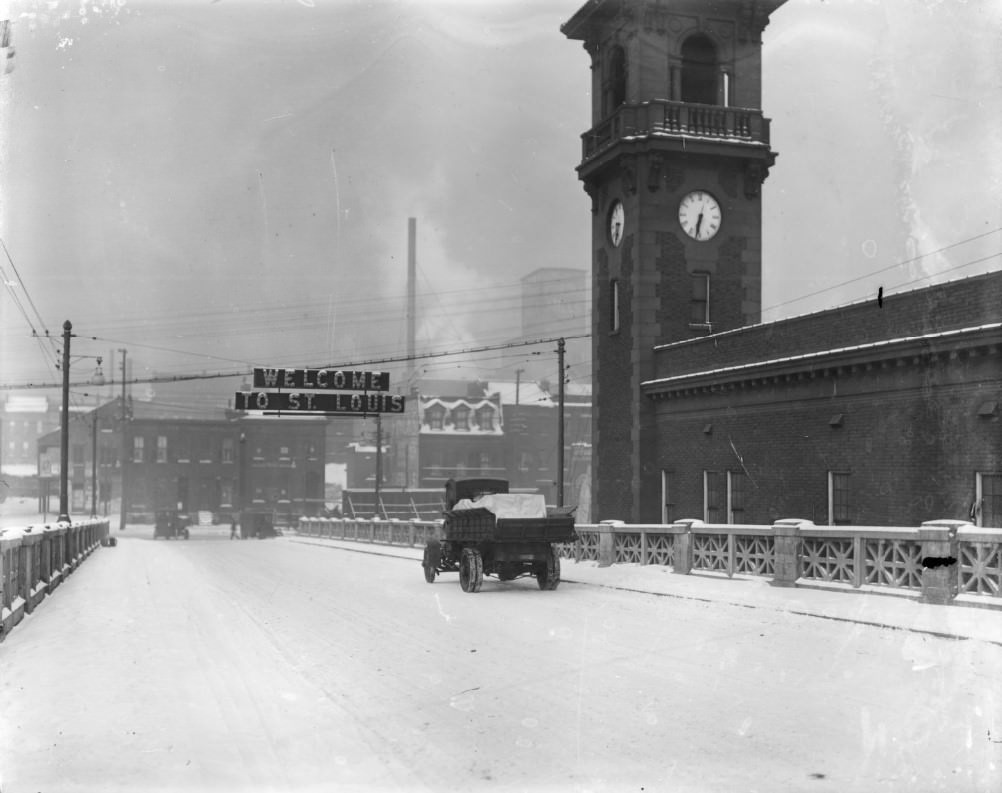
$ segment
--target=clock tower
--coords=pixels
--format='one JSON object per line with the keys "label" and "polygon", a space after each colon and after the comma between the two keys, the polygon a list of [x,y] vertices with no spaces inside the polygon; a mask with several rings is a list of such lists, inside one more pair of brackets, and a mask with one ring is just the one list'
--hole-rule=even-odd
{"label": "clock tower", "polygon": [[653,406],[641,393],[641,384],[654,376],[654,346],[726,331],[761,321],[761,186],[776,156],[770,147],[768,120],[761,111],[761,35],[780,0],[589,0],[561,29],[568,38],[582,41],[591,59],[592,127],[582,135],[582,160],[576,169],[591,200],[592,216],[593,520],[619,519],[631,522],[661,522],[663,497],[656,450],[671,438],[660,438]]}

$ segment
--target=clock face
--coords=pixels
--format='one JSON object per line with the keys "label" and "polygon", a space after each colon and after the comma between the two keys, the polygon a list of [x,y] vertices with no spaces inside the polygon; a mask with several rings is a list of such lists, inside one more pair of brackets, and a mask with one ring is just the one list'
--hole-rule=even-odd
{"label": "clock face", "polygon": [[625,222],[625,212],[622,203],[618,200],[614,202],[609,214],[609,239],[614,247],[619,247],[622,241]]}
{"label": "clock face", "polygon": [[704,191],[692,191],[684,196],[680,202],[678,215],[680,224],[685,233],[695,240],[700,241],[708,241],[716,235],[720,227],[722,218],[722,212],[719,204],[713,196]]}

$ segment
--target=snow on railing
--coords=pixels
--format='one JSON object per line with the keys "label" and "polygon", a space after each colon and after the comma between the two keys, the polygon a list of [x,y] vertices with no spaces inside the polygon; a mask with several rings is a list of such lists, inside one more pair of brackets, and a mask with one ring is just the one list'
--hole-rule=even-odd
{"label": "snow on railing", "polygon": [[25,615],[29,613],[69,575],[97,546],[109,543],[109,520],[94,519],[19,527],[0,530],[0,641]]}
{"label": "snow on railing", "polygon": [[[965,521],[947,520],[929,521],[915,527],[818,526],[807,520],[785,519],[770,525],[709,524],[699,520],[683,520],[670,524],[626,524],[620,521],[576,525],[577,542],[560,544],[560,556],[577,561],[595,561],[601,566],[616,564],[660,565],[684,575],[695,571],[734,575],[768,576],[775,586],[794,586],[799,582],[821,582],[855,588],[882,587],[917,593],[924,602],[949,603],[959,595],[1002,597],[1002,529],[979,528]],[[435,537],[441,521],[397,521],[324,518],[301,518],[298,530],[300,534],[363,542],[415,546]]]}

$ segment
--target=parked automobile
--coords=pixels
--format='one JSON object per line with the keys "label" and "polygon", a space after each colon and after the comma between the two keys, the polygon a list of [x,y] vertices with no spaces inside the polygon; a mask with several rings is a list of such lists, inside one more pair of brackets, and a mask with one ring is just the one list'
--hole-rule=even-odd
{"label": "parked automobile", "polygon": [[161,537],[167,539],[189,539],[190,535],[187,518],[175,509],[162,509],[155,512],[154,540]]}

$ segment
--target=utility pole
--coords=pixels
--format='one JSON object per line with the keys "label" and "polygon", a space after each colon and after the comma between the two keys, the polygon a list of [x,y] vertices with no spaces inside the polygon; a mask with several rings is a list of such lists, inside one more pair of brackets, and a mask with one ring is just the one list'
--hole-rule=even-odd
{"label": "utility pole", "polygon": [[70,522],[68,509],[69,427],[69,386],[71,322],[67,319],[63,325],[62,376],[62,402],[60,452],[60,506],[57,522]]}
{"label": "utility pole", "polygon": [[381,417],[378,413],[375,418],[376,422],[376,452],[375,487],[374,491],[375,507],[376,514],[380,515],[380,487],[382,476],[382,445],[381,422]]}
{"label": "utility pole", "polygon": [[408,260],[407,283],[407,354],[408,360],[407,381],[409,390],[415,388],[415,365],[416,311],[416,218],[408,218]]}
{"label": "utility pole", "polygon": [[126,493],[127,443],[127,431],[126,376],[126,349],[119,349],[122,355],[121,372],[122,376],[121,413],[121,456],[120,479],[120,516],[119,531],[124,530],[126,523],[127,506],[126,501]]}
{"label": "utility pole", "polygon": [[92,413],[92,481],[91,518],[97,517],[97,494],[98,478],[97,474],[98,468],[97,438],[98,422],[98,418],[97,407]]}
{"label": "utility pole", "polygon": [[515,401],[515,405],[518,406],[520,401],[520,378],[521,374],[525,371],[523,368],[516,368],[515,371],[516,382]]}
{"label": "utility pole", "polygon": [[558,398],[558,445],[557,466],[558,472],[556,507],[562,507],[564,495],[564,434],[565,368],[564,364],[565,350],[565,339],[561,337],[558,341],[558,363],[559,375]]}

